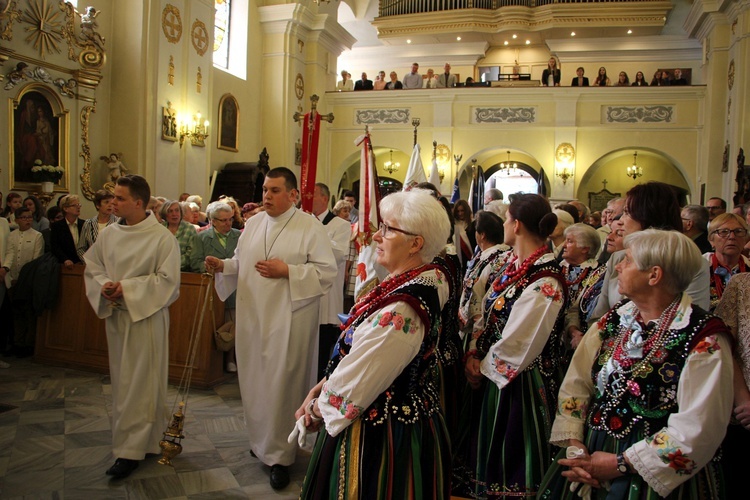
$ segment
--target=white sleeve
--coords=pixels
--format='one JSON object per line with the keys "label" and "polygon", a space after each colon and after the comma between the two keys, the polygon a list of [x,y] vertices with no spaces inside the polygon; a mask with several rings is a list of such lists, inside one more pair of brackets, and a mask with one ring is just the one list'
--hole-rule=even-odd
{"label": "white sleeve", "polygon": [[526,369],[542,351],[552,331],[558,315],[564,303],[564,291],[559,281],[550,277],[545,277],[531,284],[523,292],[514,304],[502,333],[502,337],[490,348],[480,365],[481,372],[501,389],[513,380],[517,374]]}
{"label": "white sleeve", "polygon": [[712,458],[724,438],[732,410],[733,396],[733,370],[731,348],[725,335],[710,335],[697,344],[688,356],[677,385],[677,400],[679,411],[670,416],[666,427],[629,448],[625,453],[638,474],[660,495],[665,496],[705,466]]}
{"label": "white sleeve", "polygon": [[348,426],[383,392],[387,389],[418,353],[425,333],[424,325],[415,310],[404,302],[395,302],[374,313],[353,332],[351,351],[340,362],[323,387],[318,405],[325,422],[327,432],[335,437]]}
{"label": "white sleeve", "polygon": [[591,371],[601,346],[598,324],[594,324],[584,335],[578,347],[575,351],[559,391],[557,413],[551,430],[550,443],[559,446],[565,446],[568,439],[584,440],[584,426],[590,401],[595,390],[591,375]]}

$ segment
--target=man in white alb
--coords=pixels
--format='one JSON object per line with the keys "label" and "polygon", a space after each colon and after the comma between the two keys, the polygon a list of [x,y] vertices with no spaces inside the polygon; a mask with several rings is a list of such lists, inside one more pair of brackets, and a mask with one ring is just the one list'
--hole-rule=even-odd
{"label": "man in white alb", "polygon": [[216,272],[216,289],[222,301],[236,290],[237,317],[235,342],[238,376],[251,450],[265,464],[270,466],[270,484],[275,489],[285,488],[289,482],[288,466],[295,462],[297,444],[287,442],[287,436],[295,424],[294,414],[298,405],[308,392],[318,327],[320,298],[329,290],[337,274],[336,262],[324,227],[311,216],[294,208],[298,196],[296,176],[286,167],[277,167],[267,172],[263,187],[263,204],[265,211],[249,219],[240,238],[233,258],[221,260],[206,256],[206,270]]}
{"label": "man in white alb", "polygon": [[170,231],[159,223],[151,212],[145,211],[150,199],[150,187],[142,176],[125,174],[116,180],[113,203],[114,212],[121,220],[103,229],[85,255],[86,267],[84,277],[87,297],[98,317],[106,319],[106,328],[112,389],[112,426],[114,464],[106,473],[117,480],[129,476],[147,453],[159,453],[159,443],[168,420],[167,398],[169,307],[179,296],[180,276],[180,253],[177,241]]}

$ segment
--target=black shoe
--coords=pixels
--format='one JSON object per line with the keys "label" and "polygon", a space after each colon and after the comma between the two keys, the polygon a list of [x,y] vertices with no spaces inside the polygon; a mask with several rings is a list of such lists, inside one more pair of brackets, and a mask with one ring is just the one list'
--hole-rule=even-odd
{"label": "black shoe", "polygon": [[270,477],[270,484],[273,489],[277,490],[285,488],[289,484],[290,480],[287,466],[277,465],[279,464],[271,466]]}
{"label": "black shoe", "polygon": [[115,462],[106,472],[107,475],[113,476],[114,479],[122,479],[127,477],[139,466],[139,461],[130,459],[118,458]]}

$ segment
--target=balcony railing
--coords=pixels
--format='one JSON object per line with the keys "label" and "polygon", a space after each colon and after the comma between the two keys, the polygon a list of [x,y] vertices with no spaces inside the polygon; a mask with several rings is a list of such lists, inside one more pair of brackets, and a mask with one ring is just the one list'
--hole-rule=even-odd
{"label": "balcony railing", "polygon": [[654,2],[663,0],[381,0],[379,6],[379,17],[384,17],[400,15],[456,10],[473,9],[495,10],[503,7],[518,6],[531,8],[553,4],[575,4],[598,3],[631,3]]}

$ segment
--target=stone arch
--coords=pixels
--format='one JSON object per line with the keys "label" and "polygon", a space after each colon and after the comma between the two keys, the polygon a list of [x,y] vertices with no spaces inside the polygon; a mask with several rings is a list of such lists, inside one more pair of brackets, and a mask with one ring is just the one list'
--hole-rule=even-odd
{"label": "stone arch", "polygon": [[[518,168],[528,173],[537,181],[542,169],[541,163],[529,152],[514,146],[502,145],[496,145],[477,151],[472,155],[463,157],[457,173],[459,180],[459,187],[463,198],[467,198],[464,193],[468,194],[471,178],[471,171],[472,159],[477,158],[477,165],[481,165],[484,171],[485,180],[487,179],[495,172],[499,169],[499,164],[508,160],[508,156],[507,152],[510,151],[510,160],[518,164]],[[544,172],[544,182],[547,194],[550,193],[551,185],[549,174],[552,172]]]}
{"label": "stone arch", "polygon": [[[605,185],[607,190],[613,193],[619,193],[622,197],[633,186],[639,183],[654,181],[664,182],[675,187],[680,203],[686,203],[695,191],[683,166],[671,156],[661,150],[634,146],[617,148],[601,156],[587,168],[576,188],[576,198],[588,204],[589,200],[589,193],[601,191]],[[629,178],[624,170],[633,163],[633,154],[637,151],[637,165],[643,168],[643,176],[636,179]]]}

